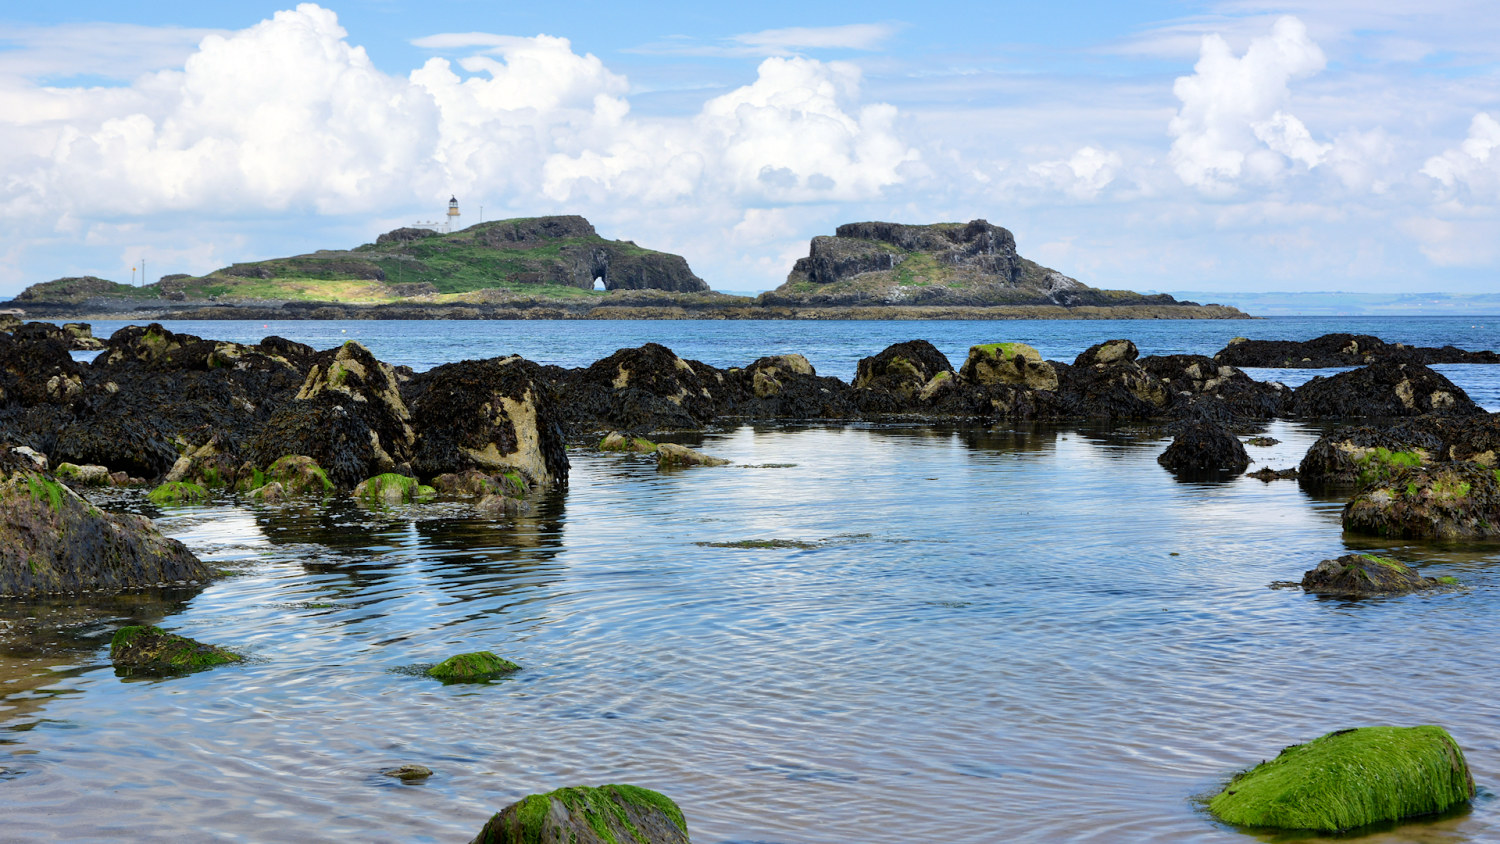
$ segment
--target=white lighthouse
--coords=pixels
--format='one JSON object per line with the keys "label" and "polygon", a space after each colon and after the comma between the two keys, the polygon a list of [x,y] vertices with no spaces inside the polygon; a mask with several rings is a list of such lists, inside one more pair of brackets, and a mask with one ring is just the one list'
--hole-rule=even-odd
{"label": "white lighthouse", "polygon": [[458,202],[455,196],[451,196],[448,206],[445,233],[450,233],[458,227],[460,212]]}

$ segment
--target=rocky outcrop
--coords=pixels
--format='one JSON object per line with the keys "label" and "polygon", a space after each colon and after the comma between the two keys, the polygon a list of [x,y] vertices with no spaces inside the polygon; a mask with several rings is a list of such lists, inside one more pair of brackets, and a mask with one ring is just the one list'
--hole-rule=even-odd
{"label": "rocky outcrop", "polygon": [[30,459],[0,449],[0,595],[26,596],[64,592],[113,592],[126,589],[209,579],[209,569],[179,542],[162,536],[148,519],[141,516],[109,514],[94,507],[51,476],[39,470]]}
{"label": "rocky outcrop", "polygon": [[737,389],[723,371],[702,362],[684,360],[662,345],[650,343],[635,349],[623,349],[579,371],[549,370],[545,375],[550,382],[553,402],[561,418],[564,429],[573,433],[616,430],[634,432],[700,428],[721,413],[732,410]]}
{"label": "rocky outcrop", "polygon": [[1055,391],[1058,387],[1058,377],[1055,368],[1045,361],[1034,347],[1024,343],[997,343],[971,347],[968,356],[958,373],[962,379],[975,384],[989,384],[994,383],[1020,385],[1032,390]]}
{"label": "rocky outcrop", "polygon": [[1300,585],[1306,592],[1346,597],[1367,597],[1409,594],[1415,592],[1456,588],[1457,579],[1424,577],[1408,566],[1394,559],[1368,554],[1348,554],[1335,559],[1324,560],[1315,568],[1305,573]]}
{"label": "rocky outcrop", "polygon": [[1182,479],[1210,479],[1227,477],[1244,472],[1250,461],[1243,445],[1238,438],[1222,427],[1213,423],[1192,421],[1180,425],[1172,443],[1158,459],[1158,463]]}
{"label": "rocky outcrop", "polygon": [[569,465],[560,418],[536,364],[515,357],[445,364],[413,377],[406,392],[417,433],[411,468],[421,477],[431,477],[473,469],[490,475],[519,471],[531,486],[545,487],[566,482]]}
{"label": "rocky outcrop", "polygon": [[853,385],[854,401],[861,410],[868,413],[905,413],[914,410],[914,400],[920,399],[925,388],[936,380],[946,380],[955,376],[951,362],[927,340],[915,340],[891,345],[876,355],[859,360]]}
{"label": "rocky outcrop", "polygon": [[1490,538],[1500,536],[1500,470],[1470,462],[1450,462],[1427,467],[1397,468],[1384,477],[1362,488],[1345,506],[1342,516],[1344,529],[1352,533],[1385,537],[1450,540]]}
{"label": "rocky outcrop", "polygon": [[1294,390],[1287,407],[1290,415],[1309,418],[1401,417],[1435,414],[1455,416],[1479,415],[1484,412],[1467,395],[1444,376],[1421,364],[1378,362],[1361,368],[1327,377],[1316,377]]}
{"label": "rocky outcrop", "polygon": [[1439,348],[1413,347],[1398,343],[1388,343],[1375,336],[1335,333],[1304,341],[1232,339],[1226,347],[1215,354],[1214,359],[1222,364],[1243,367],[1308,368],[1356,367],[1378,362],[1430,364],[1451,363],[1500,363],[1500,355],[1492,351],[1469,352],[1450,345]]}
{"label": "rocky outcrop", "polygon": [[493,816],[470,844],[613,844],[628,841],[638,844],[689,844],[687,825],[682,813],[674,802],[660,793],[631,785],[606,785],[597,787],[572,787],[528,796]]}

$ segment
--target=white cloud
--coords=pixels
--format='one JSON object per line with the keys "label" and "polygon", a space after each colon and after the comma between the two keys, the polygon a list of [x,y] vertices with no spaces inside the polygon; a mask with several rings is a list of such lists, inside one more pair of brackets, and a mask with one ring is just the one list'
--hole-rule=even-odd
{"label": "white cloud", "polygon": [[1085,146],[1076,151],[1071,157],[1065,160],[1044,161],[1028,166],[1029,172],[1040,179],[1044,184],[1078,200],[1093,200],[1112,182],[1124,162],[1117,152],[1101,150],[1091,146]]}
{"label": "white cloud", "polygon": [[1500,123],[1486,111],[1474,115],[1467,137],[1460,146],[1428,159],[1420,171],[1439,182],[1447,193],[1453,193],[1461,189],[1489,201],[1500,200]]}
{"label": "white cloud", "polygon": [[895,35],[899,28],[890,24],[871,24],[865,23],[823,27],[799,27],[772,29],[733,36],[732,40],[769,55],[784,55],[792,51],[806,49],[829,49],[876,50],[883,46],[885,42]]}
{"label": "white cloud", "polygon": [[1266,182],[1280,176],[1287,158],[1310,168],[1319,165],[1328,151],[1328,145],[1315,142],[1301,120],[1284,110],[1290,99],[1289,81],[1321,71],[1327,62],[1321,49],[1309,38],[1303,22],[1287,16],[1277,21],[1270,35],[1254,39],[1242,57],[1235,56],[1227,41],[1217,35],[1204,36],[1194,75],[1178,78],[1172,89],[1183,105],[1168,126],[1172,137],[1171,160],[1177,174],[1184,183],[1211,193],[1225,193],[1244,177]]}

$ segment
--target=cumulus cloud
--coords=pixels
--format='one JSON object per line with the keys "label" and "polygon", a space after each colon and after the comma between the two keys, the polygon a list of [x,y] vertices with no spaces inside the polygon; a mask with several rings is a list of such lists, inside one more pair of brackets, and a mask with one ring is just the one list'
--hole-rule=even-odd
{"label": "cumulus cloud", "polygon": [[1085,146],[1076,151],[1071,157],[1065,160],[1044,161],[1028,166],[1029,172],[1040,179],[1044,184],[1078,200],[1092,200],[1114,180],[1123,163],[1121,156],[1116,152],[1101,150],[1091,146]]}
{"label": "cumulus cloud", "polygon": [[680,37],[635,47],[630,51],[645,54],[725,57],[788,57],[814,50],[844,50],[871,51],[880,49],[903,28],[899,24],[881,23],[860,23],[820,27],[795,27],[771,29],[734,35],[717,43],[705,43],[692,39]]}
{"label": "cumulus cloud", "polygon": [[1500,199],[1500,122],[1486,112],[1480,112],[1472,120],[1468,135],[1460,146],[1428,159],[1420,171],[1440,183],[1445,192],[1452,193],[1461,190],[1489,199]]}
{"label": "cumulus cloud", "polygon": [[1266,182],[1281,174],[1290,160],[1311,169],[1323,162],[1330,145],[1315,141],[1301,120],[1286,110],[1290,99],[1289,81],[1322,71],[1327,61],[1321,49],[1309,37],[1305,25],[1297,18],[1285,17],[1276,22],[1270,35],[1253,39],[1243,56],[1236,57],[1226,40],[1217,35],[1204,36],[1193,75],[1176,79],[1173,90],[1182,105],[1168,127],[1173,140],[1170,158],[1176,174],[1185,184],[1210,192],[1224,193],[1243,177]]}

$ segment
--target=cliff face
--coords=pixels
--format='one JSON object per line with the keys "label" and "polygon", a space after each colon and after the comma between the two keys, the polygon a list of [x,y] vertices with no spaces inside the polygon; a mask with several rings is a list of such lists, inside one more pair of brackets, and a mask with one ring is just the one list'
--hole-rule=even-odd
{"label": "cliff face", "polygon": [[797,261],[783,286],[760,296],[763,304],[831,306],[909,305],[991,306],[996,305],[1054,305],[1065,306],[1176,305],[1173,297],[1096,289],[1020,256],[1011,232],[980,219],[968,222],[913,225],[882,222],[855,223],[838,226],[835,236],[814,237],[808,257]]}

